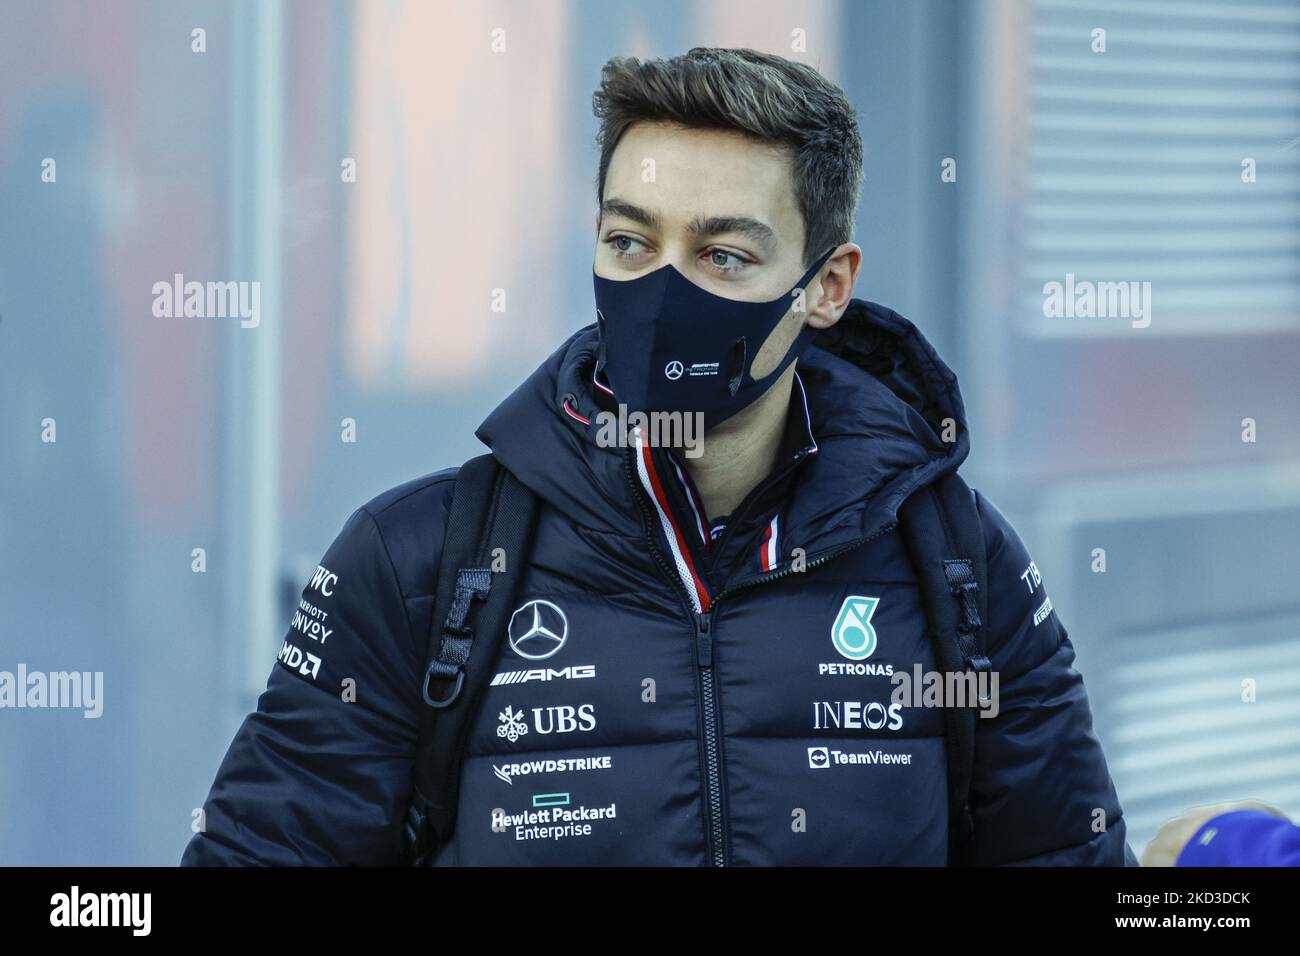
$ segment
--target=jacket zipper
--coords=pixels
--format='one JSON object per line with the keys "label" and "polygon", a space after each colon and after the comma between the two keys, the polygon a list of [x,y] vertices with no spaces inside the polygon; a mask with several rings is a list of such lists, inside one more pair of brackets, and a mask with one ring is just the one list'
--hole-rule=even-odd
{"label": "jacket zipper", "polygon": [[721,749],[713,681],[711,611],[696,614],[696,639],[698,674],[702,705],[705,736],[705,756],[709,813],[709,826],[712,862],[714,866],[725,866],[727,862],[720,765]]}
{"label": "jacket zipper", "polygon": [[701,702],[704,742],[709,851],[710,863],[715,866],[726,866],[727,861],[720,764],[721,752],[712,664],[711,612],[696,612],[676,570],[662,554],[656,543],[652,529],[655,518],[645,500],[645,492],[635,477],[634,449],[630,449],[625,462],[627,479],[642,516],[643,529],[648,547],[656,562],[671,583],[693,624],[697,667],[697,687]]}
{"label": "jacket zipper", "polygon": [[[796,573],[791,566],[728,587],[712,598],[708,612],[696,612],[676,570],[661,553],[654,538],[651,522],[655,519],[644,498],[645,492],[635,477],[634,449],[629,449],[625,462],[626,476],[642,516],[643,529],[649,550],[660,568],[672,583],[684,609],[692,619],[694,626],[697,666],[697,681],[701,701],[705,740],[705,760],[710,860],[713,866],[727,866],[727,859],[720,765],[722,748],[719,730],[713,674],[713,641],[711,625],[713,611],[723,596]],[[892,520],[882,525],[868,535],[827,552],[805,565],[805,571],[821,565],[863,545],[897,527],[897,520]],[[730,524],[723,537],[735,526]]]}

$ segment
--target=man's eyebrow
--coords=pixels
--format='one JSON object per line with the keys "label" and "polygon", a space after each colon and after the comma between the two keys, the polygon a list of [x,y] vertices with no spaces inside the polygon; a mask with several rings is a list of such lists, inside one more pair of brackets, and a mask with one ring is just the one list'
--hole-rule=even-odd
{"label": "man's eyebrow", "polygon": [[688,224],[688,230],[695,235],[717,235],[732,233],[744,235],[761,244],[770,251],[778,244],[775,232],[765,223],[748,216],[715,216],[706,218],[697,217]]}
{"label": "man's eyebrow", "polygon": [[601,213],[625,218],[651,229],[658,229],[661,223],[659,215],[629,202],[616,198],[610,198],[603,201],[601,205]]}
{"label": "man's eyebrow", "polygon": [[[688,231],[697,236],[733,233],[744,235],[761,244],[770,251],[777,245],[777,238],[773,229],[761,221],[748,216],[735,215],[697,217],[688,224]],[[660,229],[661,219],[657,213],[616,197],[612,197],[601,202],[601,213],[625,218],[651,229]]]}

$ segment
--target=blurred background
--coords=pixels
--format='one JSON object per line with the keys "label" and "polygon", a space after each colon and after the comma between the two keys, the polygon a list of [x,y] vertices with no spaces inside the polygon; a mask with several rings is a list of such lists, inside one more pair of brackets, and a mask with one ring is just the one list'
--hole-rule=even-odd
{"label": "blurred background", "polygon": [[[0,864],[175,864],[233,731],[264,685],[305,577],[354,508],[386,487],[478,454],[473,432],[486,413],[573,331],[590,322],[596,158],[590,96],[610,55],[669,56],[697,45],[752,46],[811,63],[843,87],[859,111],[868,156],[857,238],[865,254],[857,295],[889,305],[917,323],[961,378],[975,449],[963,472],[1018,525],[1072,637],[1138,853],[1162,820],[1191,804],[1254,796],[1300,817],[1300,3],[1290,1],[967,2],[519,0],[515,2],[2,0],[0,25],[0,671],[103,671],[104,715],[86,720],[78,710],[0,710]],[[1043,283],[1078,280],[1151,282],[1151,321],[1045,317]],[[154,316],[154,285],[185,280],[261,282],[260,320]]]}

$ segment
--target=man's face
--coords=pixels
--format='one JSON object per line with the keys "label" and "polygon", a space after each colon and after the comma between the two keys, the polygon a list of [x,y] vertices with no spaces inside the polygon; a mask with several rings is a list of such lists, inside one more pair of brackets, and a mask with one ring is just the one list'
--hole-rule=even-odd
{"label": "man's face", "polygon": [[[610,160],[598,222],[594,268],[598,276],[617,281],[633,279],[670,264],[697,286],[720,296],[741,301],[770,301],[787,293],[803,274],[804,223],[794,193],[791,159],[788,152],[733,131],[689,129],[662,123],[637,123],[623,134]],[[791,311],[771,335],[751,364],[751,374],[758,378],[775,368],[809,316]],[[809,309],[816,298],[818,284],[813,280],[806,293]]]}

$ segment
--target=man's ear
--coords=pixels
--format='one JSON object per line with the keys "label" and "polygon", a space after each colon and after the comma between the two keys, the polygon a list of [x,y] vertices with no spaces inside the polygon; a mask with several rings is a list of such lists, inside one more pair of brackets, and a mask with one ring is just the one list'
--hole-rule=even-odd
{"label": "man's ear", "polygon": [[843,243],[836,249],[821,271],[817,294],[808,305],[807,324],[819,329],[829,328],[835,324],[843,314],[852,298],[852,294],[861,264],[861,249],[855,243]]}

